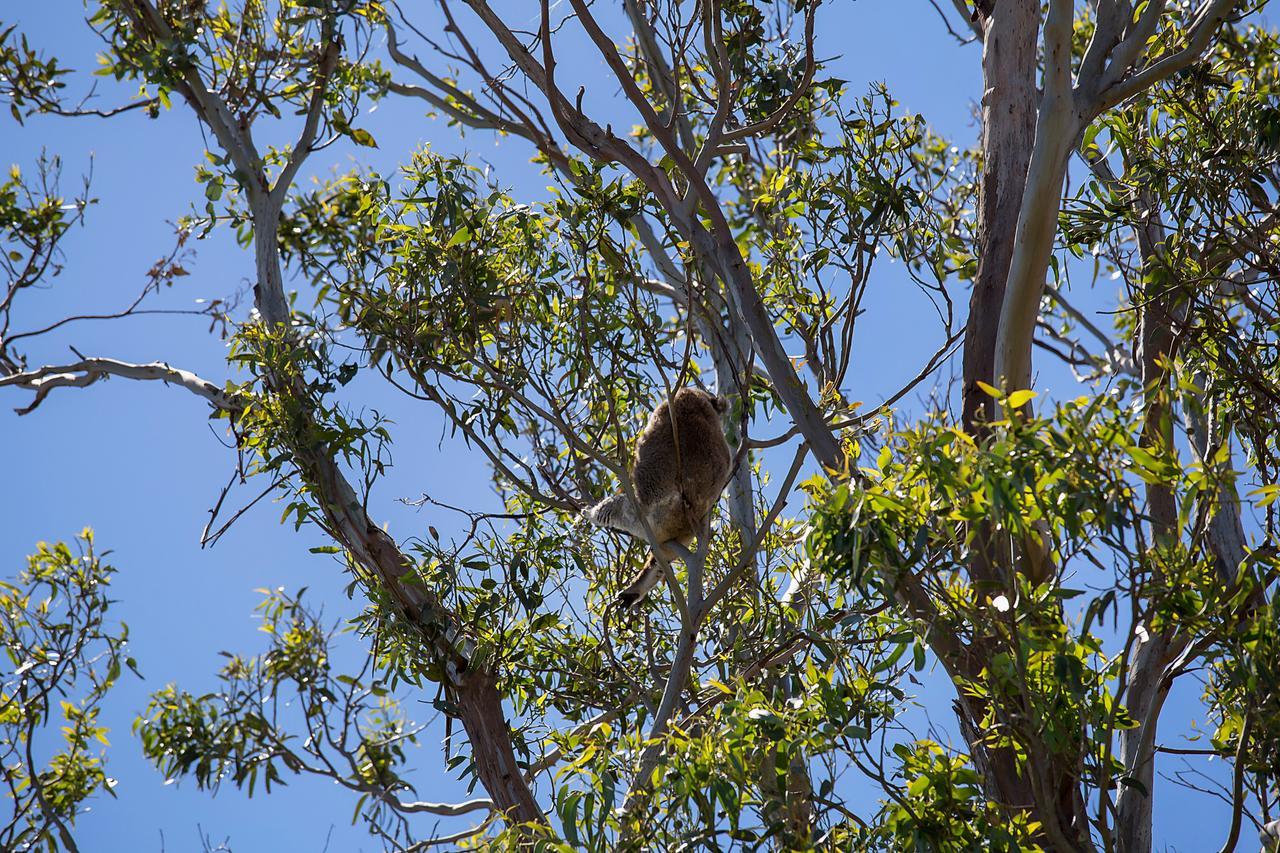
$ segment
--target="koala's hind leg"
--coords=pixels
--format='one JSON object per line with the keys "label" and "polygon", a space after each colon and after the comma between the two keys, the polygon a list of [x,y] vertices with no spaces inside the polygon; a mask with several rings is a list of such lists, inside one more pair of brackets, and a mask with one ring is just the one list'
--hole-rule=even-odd
{"label": "koala's hind leg", "polygon": [[641,571],[628,587],[618,594],[614,602],[615,606],[623,610],[627,610],[637,607],[647,596],[654,586],[661,581],[663,575],[661,566],[653,555],[650,555]]}
{"label": "koala's hind leg", "polygon": [[[636,608],[647,596],[650,592],[663,578],[662,565],[655,556],[651,554],[646,561],[641,571],[627,588],[618,594],[614,602],[617,607],[624,610]],[[676,540],[687,549],[691,543],[693,536],[679,536]],[[676,556],[669,549],[665,549],[668,562]]]}

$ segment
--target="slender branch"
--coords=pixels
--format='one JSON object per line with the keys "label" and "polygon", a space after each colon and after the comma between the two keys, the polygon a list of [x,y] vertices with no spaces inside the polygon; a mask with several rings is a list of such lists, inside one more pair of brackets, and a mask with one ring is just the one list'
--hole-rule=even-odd
{"label": "slender branch", "polygon": [[483,106],[466,92],[430,71],[417,57],[406,54],[401,48],[395,26],[389,18],[386,24],[388,54],[397,64],[411,71],[427,83],[448,96],[444,96],[424,87],[391,81],[389,91],[423,100],[462,124],[473,128],[493,130],[518,136],[527,140],[549,155],[550,141],[524,123],[509,120]]}
{"label": "slender branch", "polygon": [[436,837],[417,842],[404,849],[404,853],[414,853],[434,847],[454,844],[479,834],[487,829],[491,821],[487,820],[475,826],[451,835]]}
{"label": "slender branch", "polygon": [[136,101],[114,108],[104,109],[86,109],[82,107],[67,109],[55,103],[43,104],[38,110],[42,113],[56,115],[62,117],[84,117],[111,118],[141,108],[151,109],[159,106],[160,102],[158,98],[151,98],[143,100]]}
{"label": "slender branch", "polygon": [[155,380],[182,387],[205,399],[217,409],[235,413],[241,408],[241,403],[236,397],[214,383],[188,371],[172,367],[164,362],[137,364],[104,358],[89,358],[72,364],[57,366],[48,366],[0,377],[0,387],[10,386],[35,391],[35,396],[30,405],[15,410],[21,415],[28,414],[36,408],[53,389],[61,387],[86,387],[102,379],[113,376],[139,380]]}
{"label": "slender branch", "polygon": [[682,230],[692,238],[699,252],[716,261],[726,282],[733,290],[756,347],[790,415],[801,428],[819,462],[831,471],[843,472],[846,462],[843,452],[833,434],[826,427],[821,412],[810,398],[784,348],[726,219],[720,201],[706,181],[705,170],[699,170],[678,145],[641,91],[610,40],[592,16],[584,0],[570,0],[584,28],[619,81],[625,94],[640,113],[647,126],[693,187],[711,221],[713,231],[707,232],[695,218],[684,215],[682,205],[673,205],[659,198]]}
{"label": "slender branch", "polygon": [[444,816],[456,816],[482,810],[492,810],[494,805],[492,800],[485,798],[479,798],[457,803],[408,802],[398,801],[395,806],[396,810],[407,813],[427,813]]}
{"label": "slender branch", "polygon": [[[209,127],[244,178],[246,190],[251,194],[267,192],[267,184],[259,154],[239,129],[235,118],[223,100],[208,89],[195,65],[189,64],[182,69],[179,90],[192,107],[194,112]],[[180,42],[155,6],[148,0],[127,0],[122,8],[134,25],[139,34],[156,43],[165,42],[176,44]]]}
{"label": "slender branch", "polygon": [[333,33],[332,18],[325,16],[322,26],[324,47],[317,63],[317,70],[303,128],[289,156],[270,193],[273,200],[282,203],[300,167],[310,153],[319,129],[329,83],[341,54],[342,40]]}
{"label": "slender branch", "polygon": [[705,598],[704,611],[714,606],[738,580],[748,568],[754,565],[753,556],[758,550],[784,506],[808,453],[808,446],[802,443],[797,449],[777,496],[768,513],[754,533],[749,547],[745,548],[738,565],[723,578]]}
{"label": "slender branch", "polygon": [[[1186,46],[1174,54],[1167,56],[1128,78],[1118,80],[1118,74],[1123,74],[1126,68],[1122,63],[1127,56],[1124,43],[1117,49],[1117,54],[1107,72],[1104,84],[1109,84],[1098,96],[1094,109],[1099,112],[1123,101],[1186,68],[1201,58],[1219,24],[1232,12],[1238,0],[1210,0],[1201,7]],[[1144,18],[1154,10],[1164,7],[1164,2],[1151,2],[1144,14]],[[1147,42],[1144,36],[1142,46]]]}
{"label": "slender branch", "polygon": [[721,143],[728,143],[760,135],[769,131],[789,115],[804,96],[808,95],[816,70],[816,63],[814,53],[814,31],[816,3],[806,4],[806,15],[804,39],[805,47],[805,65],[801,79],[788,99],[771,114],[758,122],[723,133]]}
{"label": "slender branch", "polygon": [[681,628],[676,650],[661,701],[650,728],[632,785],[621,809],[626,814],[633,813],[650,789],[653,775],[664,747],[663,739],[691,671],[696,643],[697,626],[685,624]]}
{"label": "slender branch", "polygon": [[1232,808],[1232,819],[1227,838],[1222,847],[1220,853],[1231,853],[1235,851],[1242,825],[1244,801],[1244,779],[1246,767],[1246,752],[1254,721],[1256,706],[1251,705],[1246,710],[1235,756],[1231,796]]}
{"label": "slender branch", "polygon": [[691,150],[695,147],[695,135],[687,114],[683,110],[681,100],[683,96],[671,68],[667,63],[658,45],[654,29],[643,14],[639,0],[624,0],[624,11],[631,23],[642,58],[648,67],[649,75],[668,102],[669,123],[674,122],[685,148]]}
{"label": "slender branch", "polygon": [[1109,351],[1115,349],[1115,345],[1108,336],[1104,333],[1082,312],[1069,303],[1060,291],[1056,287],[1046,284],[1045,291],[1067,314],[1095,337]]}
{"label": "slender branch", "polygon": [[948,33],[962,46],[978,41],[982,41],[984,34],[981,26],[973,15],[967,9],[964,0],[952,0],[953,5],[959,14],[961,19],[971,32],[969,36],[963,36],[954,29],[948,16],[936,0],[928,0],[943,23]]}
{"label": "slender branch", "polygon": [[41,328],[12,335],[5,339],[5,345],[11,345],[21,339],[41,336],[73,322],[89,320],[111,320],[142,316],[211,316],[211,311],[207,308],[202,309],[127,309],[123,311],[111,314],[88,314],[68,316],[48,324]]}
{"label": "slender branch", "polygon": [[[601,724],[611,723],[621,716],[622,711],[632,703],[638,697],[632,696],[614,708],[602,712],[575,727],[569,734],[569,740],[577,740],[589,733]],[[539,759],[529,766],[525,773],[525,778],[528,783],[532,784],[538,775],[557,764],[564,757],[565,749],[560,746],[556,746],[542,755]]]}

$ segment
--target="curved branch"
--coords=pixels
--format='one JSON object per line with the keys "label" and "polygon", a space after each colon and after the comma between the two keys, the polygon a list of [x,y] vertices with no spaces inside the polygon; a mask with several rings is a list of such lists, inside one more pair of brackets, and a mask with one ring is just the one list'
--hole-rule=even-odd
{"label": "curved branch", "polygon": [[809,4],[806,10],[806,17],[804,38],[805,50],[805,65],[801,81],[787,100],[772,113],[760,121],[725,132],[719,140],[722,144],[741,140],[769,132],[781,122],[809,92],[817,67],[814,52],[814,28],[816,4]]}
{"label": "curved branch", "polygon": [[1233,773],[1232,798],[1233,811],[1231,823],[1227,839],[1221,849],[1222,853],[1230,853],[1236,849],[1242,824],[1244,801],[1244,779],[1246,763],[1246,751],[1254,720],[1255,707],[1251,706],[1246,710],[1235,758]]}
{"label": "curved branch", "polygon": [[331,20],[326,18],[323,26],[326,37],[324,47],[317,63],[317,70],[302,132],[294,146],[285,165],[270,192],[272,198],[282,202],[303,162],[311,152],[319,129],[329,84],[341,53],[342,40],[333,33]]}
{"label": "curved branch", "polygon": [[0,387],[10,386],[35,391],[35,397],[29,406],[14,409],[20,415],[25,415],[36,409],[53,389],[61,387],[86,387],[102,379],[114,376],[137,380],[155,380],[182,387],[203,398],[217,409],[230,412],[239,411],[242,407],[237,397],[215,384],[189,371],[173,367],[163,362],[136,364],[105,358],[89,358],[69,365],[49,366],[0,377]]}
{"label": "curved branch", "polygon": [[[268,189],[261,158],[240,128],[236,119],[222,99],[208,88],[195,66],[188,66],[182,70],[178,89],[198,117],[206,123],[235,165],[245,176],[245,187],[251,193],[264,192]],[[128,0],[122,8],[140,35],[157,44],[164,42],[176,43],[180,41],[153,3],[148,0]]]}
{"label": "curved branch", "polygon": [[[1114,82],[1099,94],[1095,106],[1097,112],[1107,109],[1148,88],[1189,66],[1200,59],[1218,26],[1231,13],[1238,0],[1210,0],[1201,7],[1186,46],[1173,54],[1165,57],[1132,76]],[[1117,60],[1123,61],[1128,55],[1124,54],[1113,59],[1113,64],[1108,70],[1106,77],[1111,78],[1115,72]],[[1152,3],[1150,8],[1162,8],[1164,3]],[[1122,41],[1117,54],[1126,47]],[[1122,65],[1118,70],[1122,74],[1125,69]]]}
{"label": "curved branch", "polygon": [[406,802],[396,801],[394,808],[398,811],[409,813],[427,813],[444,816],[456,816],[482,810],[492,810],[494,806],[492,799],[480,798],[456,803]]}
{"label": "curved branch", "polygon": [[406,853],[416,853],[438,846],[453,844],[479,834],[487,828],[491,821],[487,820],[473,827],[448,836],[436,837],[417,842],[404,849]]}
{"label": "curved branch", "polygon": [[[520,122],[509,120],[486,108],[466,92],[430,71],[416,56],[407,54],[401,49],[394,23],[388,18],[385,27],[388,53],[395,63],[411,71],[444,95],[421,86],[393,81],[388,84],[389,91],[405,96],[421,99],[463,125],[478,129],[488,129],[521,137],[542,149],[548,141],[542,138],[531,128]],[[450,102],[450,96],[456,103]]]}

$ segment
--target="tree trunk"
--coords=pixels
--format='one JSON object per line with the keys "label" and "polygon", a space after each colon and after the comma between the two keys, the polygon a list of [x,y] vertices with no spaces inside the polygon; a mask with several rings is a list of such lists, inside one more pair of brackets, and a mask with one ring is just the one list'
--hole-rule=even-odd
{"label": "tree trunk", "polygon": [[1125,708],[1140,722],[1139,726],[1119,732],[1119,759],[1126,769],[1126,783],[1120,784],[1116,800],[1116,848],[1119,853],[1150,853],[1152,845],[1152,816],[1154,773],[1154,749],[1157,720],[1170,686],[1163,677],[1165,665],[1176,652],[1166,636],[1154,635],[1139,647],[1132,663],[1124,697]]}
{"label": "tree trunk", "polygon": [[[355,492],[343,474],[330,449],[322,443],[294,447],[300,477],[312,489],[332,535],[372,577],[385,588],[409,622],[419,630],[437,657],[447,688],[454,697],[470,744],[477,775],[498,810],[512,823],[546,823],[546,819],[517,764],[495,676],[487,670],[470,668],[470,643],[453,616],[427,587],[403,582],[413,565],[392,538],[369,518]],[[290,312],[284,290],[278,249],[279,201],[259,195],[251,200],[258,281],[255,287],[255,306],[266,323],[288,323]],[[304,389],[286,381],[273,389],[277,394],[296,397],[299,419],[310,422],[313,418]],[[316,434],[316,430],[300,429],[298,435]],[[271,376],[269,382],[276,386],[278,377]]]}
{"label": "tree trunk", "polygon": [[[984,423],[995,417],[994,401],[978,386],[978,382],[994,384],[995,349],[1000,317],[1028,167],[1035,139],[1037,51],[1040,12],[1036,3],[998,2],[981,20],[984,36],[983,63],[984,82],[982,143],[983,167],[979,189],[978,268],[971,296],[963,350],[963,423],[970,434],[980,434]],[[1031,789],[1019,774],[1011,751],[987,749],[980,722],[984,709],[970,697],[961,697],[954,705],[974,763],[982,777],[988,797],[1012,810],[1033,808]],[[976,580],[995,577],[990,526],[984,525],[975,538],[970,569]],[[962,673],[966,677],[977,677],[977,671]],[[963,667],[958,660],[951,667]]]}
{"label": "tree trunk", "polygon": [[996,339],[996,385],[1010,391],[1028,388],[1031,383],[1031,350],[1054,241],[1068,162],[1082,129],[1075,102],[1071,66],[1074,3],[1052,0],[1044,27],[1042,92],[1036,117],[1035,138],[1022,197]]}
{"label": "tree trunk", "polygon": [[[1118,732],[1119,757],[1132,784],[1121,786],[1116,799],[1116,840],[1119,853],[1150,853],[1152,844],[1155,744],[1158,717],[1171,685],[1164,675],[1165,666],[1183,647],[1171,627],[1140,645],[1130,666],[1124,701],[1125,707],[1141,725]],[[1144,414],[1140,444],[1155,455],[1174,452],[1169,392],[1169,364],[1175,353],[1176,327],[1181,325],[1181,297],[1155,275],[1163,266],[1164,231],[1156,198],[1150,192],[1141,192],[1133,206],[1133,215],[1140,218],[1134,228],[1141,259],[1142,280],[1151,290],[1143,293],[1139,316],[1139,364],[1143,386]],[[1178,537],[1178,514],[1175,491],[1163,483],[1151,483],[1146,489],[1153,544],[1157,548],[1175,544]]]}
{"label": "tree trunk", "polygon": [[258,279],[254,287],[254,304],[265,323],[272,324],[286,324],[289,320],[289,307],[286,299],[279,253],[278,236],[280,205],[264,195],[251,193],[251,213],[253,220],[254,252]]}
{"label": "tree trunk", "polygon": [[995,385],[994,365],[996,338],[1027,173],[1035,138],[1036,112],[1037,37],[1040,11],[1034,3],[1000,2],[984,21],[982,124],[981,142],[983,159],[978,208],[978,271],[973,285],[963,349],[963,422],[967,431],[974,434],[980,423],[995,416],[994,401],[976,385],[980,381]]}
{"label": "tree trunk", "polygon": [[476,669],[463,674],[460,683],[454,690],[461,720],[471,745],[476,774],[498,810],[502,812],[509,823],[545,823],[546,819],[524,778],[513,751],[511,733],[504,713],[501,695],[496,686],[496,679],[487,671]]}
{"label": "tree trunk", "polygon": [[[1037,84],[1040,5],[1007,0],[986,4],[979,12],[984,41],[983,64],[984,77],[981,180],[979,188],[977,253],[978,268],[971,295],[963,353],[963,425],[970,434],[980,437],[997,414],[994,401],[977,383],[1001,386],[999,351],[1004,308],[1009,299],[1009,288],[1019,284],[1014,260],[1025,250],[1017,235],[1032,225],[1042,232],[1039,241],[1045,267],[1060,199],[1049,197],[1060,192],[1069,145],[1046,137],[1060,121],[1046,121]],[[954,707],[987,796],[1010,811],[1029,811],[1045,828],[1045,842],[1056,848],[1087,836],[1084,807],[1079,791],[1078,770],[1056,759],[1049,767],[1021,768],[1011,749],[992,749],[983,742],[987,732],[981,723],[988,707],[975,697],[961,696]],[[1019,567],[999,564],[994,555],[1002,550],[990,525],[982,524],[974,537],[969,570],[975,582],[998,582]],[[958,660],[950,665],[965,678],[978,679],[989,655],[980,640],[969,648],[970,661]],[[1049,788],[1038,793],[1028,773],[1035,773]],[[1034,187],[1028,184],[1033,161],[1040,161]]]}

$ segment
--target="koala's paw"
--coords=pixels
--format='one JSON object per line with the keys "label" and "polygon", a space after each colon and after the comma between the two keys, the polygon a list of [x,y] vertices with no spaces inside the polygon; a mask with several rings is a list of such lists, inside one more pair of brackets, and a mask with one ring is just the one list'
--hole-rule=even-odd
{"label": "koala's paw", "polygon": [[614,600],[613,605],[615,609],[625,612],[635,611],[643,600],[643,596],[639,593],[631,590],[625,590],[617,595]]}

